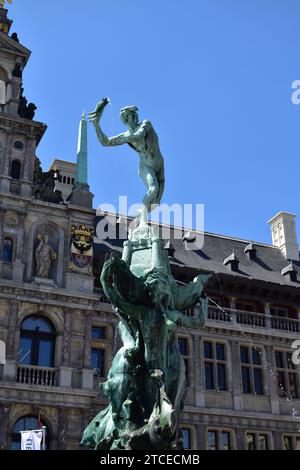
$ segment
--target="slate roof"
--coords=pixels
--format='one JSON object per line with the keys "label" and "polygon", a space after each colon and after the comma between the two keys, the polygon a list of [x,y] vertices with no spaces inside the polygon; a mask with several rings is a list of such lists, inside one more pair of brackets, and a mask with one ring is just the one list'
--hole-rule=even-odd
{"label": "slate roof", "polygon": [[[300,261],[293,261],[293,266],[297,273],[297,281],[293,282],[288,275],[282,275],[282,271],[292,263],[284,257],[279,248],[269,245],[253,241],[239,239],[210,233],[206,232],[202,233],[191,230],[182,232],[181,230],[170,226],[170,235],[169,239],[175,251],[171,262],[180,266],[193,268],[200,271],[217,273],[230,275],[248,279],[254,279],[288,286],[292,286],[300,289]],[[102,241],[95,239],[95,258],[99,257],[101,253],[107,253],[113,250],[121,252],[124,240],[117,240],[109,239]],[[230,266],[224,266],[224,260],[234,254],[238,261],[238,269],[235,271],[231,271]],[[243,250],[251,243],[256,250],[254,259],[250,259],[248,254]],[[184,236],[188,233],[187,237]]]}

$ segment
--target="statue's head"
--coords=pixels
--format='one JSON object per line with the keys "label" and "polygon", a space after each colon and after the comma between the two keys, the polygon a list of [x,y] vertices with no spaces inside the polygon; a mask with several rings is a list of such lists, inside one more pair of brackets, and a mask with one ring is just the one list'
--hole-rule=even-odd
{"label": "statue's head", "polygon": [[121,109],[120,113],[120,117],[123,123],[128,127],[128,126],[133,127],[138,124],[138,108],[135,106],[129,106]]}

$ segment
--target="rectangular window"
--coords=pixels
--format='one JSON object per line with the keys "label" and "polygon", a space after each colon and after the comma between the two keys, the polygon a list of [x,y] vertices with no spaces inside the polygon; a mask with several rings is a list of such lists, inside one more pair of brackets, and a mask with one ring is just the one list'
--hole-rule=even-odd
{"label": "rectangular window", "polygon": [[279,368],[284,368],[283,359],[283,353],[279,351],[276,351],[275,353],[276,367]]}
{"label": "rectangular window", "polygon": [[204,342],[204,357],[207,359],[213,359],[213,352],[212,348],[213,344],[209,342]]}
{"label": "rectangular window", "polygon": [[256,432],[251,432],[246,434],[246,444],[247,450],[267,450],[269,449],[268,436],[267,434]]}
{"label": "rectangular window", "polygon": [[191,449],[191,430],[187,428],[181,428],[183,440],[183,445],[184,449]]}
{"label": "rectangular window", "polygon": [[283,317],[287,317],[287,309],[283,308],[272,307],[271,306],[270,311],[271,316]]}
{"label": "rectangular window", "polygon": [[292,436],[283,436],[283,444],[284,450],[293,450]]}
{"label": "rectangular window", "polygon": [[277,380],[277,385],[278,393],[280,397],[294,398],[298,398],[298,390],[297,373],[295,369],[295,366],[292,361],[292,354],[289,352],[279,351],[275,351],[275,357]]}
{"label": "rectangular window", "polygon": [[242,367],[242,379],[243,393],[251,393],[251,389],[250,374],[250,368],[246,367]]}
{"label": "rectangular window", "polygon": [[236,310],[239,310],[249,312],[255,312],[255,305],[253,304],[251,304],[239,302],[237,303],[236,304]]}
{"label": "rectangular window", "polygon": [[179,336],[178,341],[178,348],[183,357],[185,365],[186,375],[186,379],[188,387],[190,385],[189,368],[189,357],[188,359],[189,353],[189,348],[188,339],[186,338],[180,338]]}
{"label": "rectangular window", "polygon": [[207,362],[206,364],[205,362],[205,379],[206,389],[211,390],[215,389],[214,384],[214,378],[213,367],[213,363],[211,363]]}
{"label": "rectangular window", "polygon": [[261,357],[262,353],[261,349],[256,347],[252,347],[241,346],[240,349],[241,371],[242,385],[243,393],[263,395],[264,393],[263,379],[262,366],[262,361]]}
{"label": "rectangular window", "polygon": [[218,386],[219,390],[225,391],[226,389],[226,375],[225,364],[222,364],[218,363],[217,366],[217,372]]}
{"label": "rectangular window", "polygon": [[224,344],[218,344],[217,342],[216,347],[216,356],[217,360],[224,361],[225,361],[225,351]]}
{"label": "rectangular window", "polygon": [[105,339],[106,337],[106,328],[104,327],[92,327],[92,339],[97,340]]}
{"label": "rectangular window", "polygon": [[268,450],[268,436],[263,434],[259,434],[258,439],[259,437],[259,449],[262,450]]}
{"label": "rectangular window", "polygon": [[225,432],[221,432],[220,449],[223,450],[230,450],[230,434],[231,433],[223,431]]}
{"label": "rectangular window", "polygon": [[183,356],[187,356],[188,354],[188,343],[186,338],[178,338],[178,348],[181,353]]}
{"label": "rectangular window", "polygon": [[255,438],[255,434],[251,433],[247,433],[246,442],[247,440],[247,450],[256,450]]}
{"label": "rectangular window", "polygon": [[281,372],[277,371],[277,380],[278,392],[280,397],[285,397],[286,395],[286,391],[285,376],[284,372]]}
{"label": "rectangular window", "polygon": [[247,364],[249,363],[249,359],[248,354],[249,351],[247,347],[241,347],[240,350],[240,355],[241,363],[245,363]]}
{"label": "rectangular window", "polygon": [[105,377],[105,351],[104,349],[96,348],[92,348],[91,355],[91,367],[94,371],[94,376],[101,378]]}
{"label": "rectangular window", "polygon": [[293,398],[297,398],[297,379],[296,374],[292,373],[290,373],[288,374],[289,384],[289,388],[290,396]]}
{"label": "rectangular window", "polygon": [[231,445],[231,432],[227,430],[219,429],[214,430],[210,429],[207,432],[207,449],[210,450],[231,450],[232,446]]}
{"label": "rectangular window", "polygon": [[217,432],[215,431],[208,431],[208,450],[217,450]]}
{"label": "rectangular window", "polygon": [[204,351],[205,381],[205,385],[207,390],[227,391],[226,368],[226,364],[225,345],[221,343],[217,343],[205,341],[204,344]]}
{"label": "rectangular window", "polygon": [[256,394],[263,395],[263,390],[262,377],[262,373],[261,369],[257,368],[255,368],[253,369],[254,379],[254,389]]}

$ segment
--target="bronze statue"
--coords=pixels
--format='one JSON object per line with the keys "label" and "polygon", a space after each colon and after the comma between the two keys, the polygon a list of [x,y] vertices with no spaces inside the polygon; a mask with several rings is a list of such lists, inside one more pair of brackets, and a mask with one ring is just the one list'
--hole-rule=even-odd
{"label": "bronze statue", "polygon": [[138,213],[136,221],[136,225],[147,225],[147,218],[149,213],[160,203],[164,190],[165,181],[164,170],[164,160],[160,150],[158,137],[150,121],[147,120],[139,121],[138,112],[138,108],[133,106],[122,108],[120,114],[121,121],[128,127],[127,131],[117,136],[111,137],[107,137],[100,127],[100,122],[104,109],[109,102],[109,98],[103,98],[98,104],[93,112],[89,113],[89,119],[93,124],[95,128],[97,136],[101,144],[105,146],[117,146],[127,144],[137,152],[140,158],[139,169],[139,175],[146,186],[148,190],[143,200],[142,208]]}

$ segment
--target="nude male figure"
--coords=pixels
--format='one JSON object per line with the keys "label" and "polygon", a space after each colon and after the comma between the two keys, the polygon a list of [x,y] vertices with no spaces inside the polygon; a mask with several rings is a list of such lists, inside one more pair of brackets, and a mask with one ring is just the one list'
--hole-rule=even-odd
{"label": "nude male figure", "polygon": [[94,125],[98,139],[103,146],[114,146],[127,144],[137,152],[140,158],[139,169],[139,175],[142,179],[148,190],[146,195],[143,200],[142,208],[139,212],[136,221],[136,225],[147,225],[148,214],[160,203],[163,194],[165,181],[164,172],[164,160],[160,150],[158,137],[150,121],[146,120],[139,122],[138,112],[138,108],[134,106],[122,108],[120,114],[121,120],[128,129],[127,131],[116,136],[108,138],[100,127],[100,122],[104,109],[109,102],[109,98],[103,98],[98,104],[93,112],[89,113],[88,118]]}

